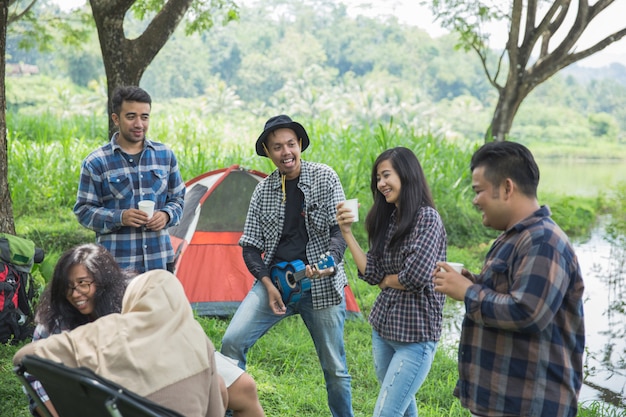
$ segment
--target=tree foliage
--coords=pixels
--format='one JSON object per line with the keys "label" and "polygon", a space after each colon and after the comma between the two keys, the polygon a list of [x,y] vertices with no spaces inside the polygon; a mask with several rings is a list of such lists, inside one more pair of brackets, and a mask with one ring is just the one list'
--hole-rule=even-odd
{"label": "tree foliage", "polygon": [[[505,140],[511,129],[514,118],[522,103],[532,90],[562,69],[603,49],[626,35],[626,26],[612,33],[606,33],[604,37],[587,47],[580,47],[580,39],[593,21],[603,12],[610,13],[609,6],[616,0],[597,0],[593,5],[586,0],[555,0],[544,2],[537,0],[515,0],[502,3],[480,0],[433,0],[432,5],[436,16],[444,25],[457,33],[460,40],[459,46],[467,50],[474,50],[478,55],[488,80],[498,92],[498,99],[485,140]],[[485,30],[487,23],[505,20],[508,26],[508,39],[500,57],[494,58],[488,42],[489,35]]]}
{"label": "tree foliage", "polygon": [[[97,30],[106,74],[108,95],[110,97],[115,87],[123,85],[139,85],[143,73],[183,20],[187,12],[191,16],[186,27],[187,33],[210,30],[214,23],[214,16],[220,11],[226,8],[225,23],[237,17],[236,5],[230,0],[89,0]],[[130,9],[138,19],[146,24],[145,29],[137,36],[133,38],[128,37],[124,29],[125,18]],[[111,134],[114,129],[113,123],[110,119],[109,127]]]}
{"label": "tree foliage", "polygon": [[[478,59],[453,47],[459,41],[453,33],[432,39],[424,30],[397,22],[394,18],[356,16],[349,14],[341,3],[322,0],[268,0],[239,8],[240,19],[225,26],[216,24],[211,31],[186,35],[184,22],[179,26],[148,67],[141,79],[141,86],[150,92],[160,108],[167,105],[164,101],[178,99],[176,103],[203,114],[256,115],[266,119],[270,113],[279,111],[305,117],[315,115],[341,125],[389,123],[411,126],[417,132],[439,134],[458,140],[465,138],[472,142],[482,141],[498,98],[497,91],[489,84]],[[510,138],[527,140],[538,133],[544,142],[556,142],[564,134],[571,140],[580,143],[595,135],[592,114],[605,113],[615,120],[620,131],[607,128],[605,137],[623,141],[626,137],[626,66],[616,63],[610,67],[594,68],[572,65],[533,90],[518,112]],[[41,75],[53,78],[66,77],[91,91],[78,92],[73,89],[58,96],[73,97],[67,104],[76,109],[93,92],[97,93],[95,100],[85,104],[84,111],[92,111],[95,104],[106,110],[106,87],[103,64],[97,37],[96,31],[78,47],[65,46],[55,40],[54,52],[22,51],[11,54],[10,59],[39,65]],[[43,111],[61,116],[63,108],[46,104],[57,101],[56,91],[66,88],[66,82],[49,89],[52,94],[26,95],[24,91],[33,91],[35,81],[12,78],[9,86],[8,109],[33,114]],[[142,22],[130,10],[124,21],[125,35],[132,39],[140,35],[150,20],[149,13]],[[8,40],[13,52],[17,50],[15,36]]]}

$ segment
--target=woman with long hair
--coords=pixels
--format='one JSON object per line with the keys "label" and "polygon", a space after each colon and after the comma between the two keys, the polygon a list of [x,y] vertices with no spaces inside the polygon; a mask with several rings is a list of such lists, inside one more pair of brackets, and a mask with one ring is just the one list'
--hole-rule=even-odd
{"label": "woman with long hair", "polygon": [[174,275],[165,270],[153,270],[137,276],[129,283],[123,298],[121,313],[107,315],[68,332],[57,334],[24,346],[15,354],[14,363],[19,364],[25,355],[33,355],[62,363],[69,367],[85,367],[137,394],[188,417],[224,417],[226,399],[222,395],[222,383],[215,364],[214,346],[194,316],[181,283]]}
{"label": "woman with long hair", "polygon": [[[55,266],[52,278],[44,290],[37,308],[35,318],[36,326],[33,336],[33,341],[44,339],[50,335],[68,331],[112,313],[118,313],[121,309],[124,292],[130,276],[121,269],[111,254],[102,246],[95,244],[84,244],[71,248],[62,254]],[[57,415],[44,389],[38,381],[31,379],[31,384],[52,414]],[[30,411],[35,417],[39,415],[34,400],[30,398]]]}
{"label": "woman with long hair", "polygon": [[359,278],[381,288],[368,319],[372,327],[372,343],[375,371],[381,386],[373,415],[377,417],[405,416],[410,417],[418,416],[415,395],[429,372],[441,333],[442,313],[445,298],[434,291],[432,276],[437,261],[446,260],[446,231],[435,206],[422,168],[415,154],[407,148],[398,147],[384,151],[376,160],[371,173],[371,188],[373,204],[365,219],[365,228],[368,234],[369,251],[364,253],[350,229],[355,215],[342,203],[338,204],[337,221],[358,269]]}
{"label": "woman with long hair", "polygon": [[95,244],[84,244],[72,248],[61,255],[55,267],[52,278],[42,294],[36,313],[36,321],[37,325],[33,338],[37,341],[43,333],[52,334],[67,330],[71,330],[81,325],[92,321],[102,316],[120,311],[126,283],[130,277],[123,271],[110,253],[102,246]]}

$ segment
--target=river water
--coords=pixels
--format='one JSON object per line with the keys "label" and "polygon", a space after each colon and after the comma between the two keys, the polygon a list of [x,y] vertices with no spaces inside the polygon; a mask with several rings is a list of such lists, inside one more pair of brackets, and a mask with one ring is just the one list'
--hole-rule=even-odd
{"label": "river water", "polygon": [[619,248],[606,241],[602,229],[596,229],[589,241],[576,245],[576,252],[579,258],[585,284],[585,299],[584,303],[586,332],[585,383],[581,391],[580,400],[600,400],[626,409],[626,340],[625,336],[626,330],[626,287],[625,283],[626,271],[626,248]]}
{"label": "river water", "polygon": [[[622,239],[622,246],[609,243],[602,224],[592,231],[591,237],[588,241],[575,243],[575,250],[579,258],[585,284],[585,298],[584,302],[586,333],[585,375],[584,383],[580,396],[580,401],[599,400],[626,410],[626,248]],[[610,195],[612,190],[617,184],[626,182],[626,163],[617,161],[538,160],[541,175],[540,190],[576,196],[596,196],[601,193]]]}

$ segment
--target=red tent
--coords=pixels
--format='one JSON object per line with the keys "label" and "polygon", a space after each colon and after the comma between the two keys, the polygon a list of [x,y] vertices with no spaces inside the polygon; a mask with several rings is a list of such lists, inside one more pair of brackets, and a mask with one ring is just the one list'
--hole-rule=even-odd
{"label": "red tent", "polygon": [[[205,173],[187,182],[184,211],[181,224],[169,229],[172,243],[177,254],[175,273],[183,285],[187,296],[194,310],[201,316],[227,316],[233,314],[253,284],[254,279],[245,266],[242,255],[242,248],[237,244],[242,234],[249,204],[254,188],[267,174],[234,165],[228,168],[220,169]],[[351,289],[348,285],[345,289],[347,312],[361,316],[360,310]]]}

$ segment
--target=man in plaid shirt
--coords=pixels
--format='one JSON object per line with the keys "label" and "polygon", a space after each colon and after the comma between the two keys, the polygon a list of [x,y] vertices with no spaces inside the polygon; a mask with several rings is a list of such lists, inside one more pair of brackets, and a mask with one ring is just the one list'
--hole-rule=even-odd
{"label": "man in plaid shirt", "polygon": [[[149,94],[138,86],[117,87],[112,96],[112,118],[119,131],[114,134],[109,143],[94,151],[84,159],[81,168],[80,180],[74,212],[82,225],[96,232],[97,242],[108,249],[122,268],[133,270],[138,273],[156,269],[173,269],[174,254],[167,228],[178,224],[183,212],[185,185],[182,180],[176,158],[171,149],[165,145],[146,139],[152,102]],[[152,218],[137,208],[140,200],[152,200],[155,204]]]}
{"label": "man in plaid shirt", "polygon": [[476,195],[472,203],[482,211],[484,225],[504,232],[492,244],[481,272],[474,275],[463,269],[463,276],[444,263],[438,264],[445,269],[435,271],[435,289],[465,303],[465,312],[458,355],[459,379],[454,393],[474,416],[499,417],[503,416],[574,417],[577,413],[577,401],[582,382],[582,362],[585,340],[583,306],[584,286],[577,257],[566,235],[551,219],[548,207],[538,205],[536,194],[539,178],[539,170],[530,151],[522,145],[511,142],[494,142],[483,145],[473,156],[471,163],[472,185]]}
{"label": "man in plaid shirt", "polygon": [[[271,158],[277,169],[257,185],[251,200],[243,234],[239,242],[243,249],[244,262],[257,280],[231,320],[222,340],[222,353],[239,361],[239,366],[245,369],[247,352],[261,336],[282,319],[295,314],[300,314],[312,337],[325,376],[329,407],[333,417],[352,417],[351,390],[351,378],[347,370],[343,336],[346,313],[344,289],[348,282],[341,262],[346,246],[336,220],[336,207],[345,197],[339,177],[328,165],[300,160],[301,153],[309,146],[309,138],[303,126],[283,114],[268,120],[256,144],[256,154]],[[303,290],[299,300],[285,303],[271,279],[270,269],[279,262],[301,261],[305,266],[306,280],[311,289]],[[337,267],[317,270],[311,267],[326,253],[331,253]]]}

